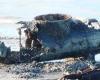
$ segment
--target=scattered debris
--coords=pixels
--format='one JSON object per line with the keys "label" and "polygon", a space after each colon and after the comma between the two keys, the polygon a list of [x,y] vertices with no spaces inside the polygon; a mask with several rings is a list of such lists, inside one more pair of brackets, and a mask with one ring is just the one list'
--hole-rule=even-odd
{"label": "scattered debris", "polygon": [[[20,28],[19,29],[19,35],[20,51],[11,51],[10,48],[6,47],[4,43],[2,42],[0,42],[0,61],[4,61],[2,62],[5,63],[10,64],[0,68],[6,71],[5,72],[12,74],[18,75],[19,78],[24,78],[28,79],[40,77],[45,77],[40,75],[42,74],[55,73],[67,73],[70,75],[65,75],[63,78],[79,79],[84,80],[91,80],[95,78],[97,80],[100,78],[98,75],[100,75],[100,65],[96,64],[97,63],[91,64],[89,61],[85,60],[81,60],[80,58],[76,59],[72,58],[67,58],[68,59],[61,61],[63,62],[57,61],[59,62],[53,61],[55,62],[49,61],[51,62],[41,62],[42,61],[66,58],[66,57],[81,57],[79,56],[85,57],[85,59],[89,56],[90,56],[92,61],[94,58],[94,54],[97,54],[100,50],[99,51],[100,43],[99,37],[100,31],[96,29],[90,28],[85,24],[79,20],[76,20],[69,16],[61,14],[49,14],[47,15],[42,15],[35,17],[35,22],[29,22],[29,23],[21,21],[17,23],[24,25]],[[26,48],[23,48],[21,44],[21,29],[23,28],[27,28],[25,29],[30,31],[28,33],[26,30],[27,35]],[[91,32],[89,34],[89,31],[94,31],[93,33]],[[30,35],[28,34],[31,33]],[[31,39],[30,41],[28,40]],[[37,61],[38,61],[40,62],[36,62]],[[33,41],[33,45],[32,43]]]}

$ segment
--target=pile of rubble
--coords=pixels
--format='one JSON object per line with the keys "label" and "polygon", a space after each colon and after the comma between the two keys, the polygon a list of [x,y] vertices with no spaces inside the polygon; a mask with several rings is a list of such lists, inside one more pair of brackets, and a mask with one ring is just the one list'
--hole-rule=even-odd
{"label": "pile of rubble", "polygon": [[[30,63],[24,63],[18,64],[6,65],[4,68],[6,72],[18,75],[20,78],[25,78],[29,79],[33,78],[44,77],[42,76],[40,75],[42,74],[54,73],[58,73],[58,72],[63,74],[70,73],[68,74],[77,73],[80,71],[85,68],[90,67],[91,64],[86,63],[86,61],[84,61],[84,62],[77,59],[74,60],[73,58],[68,58],[70,59],[65,59],[56,61],[42,62],[37,63],[37,62],[34,61]],[[59,79],[59,76],[58,77]]]}

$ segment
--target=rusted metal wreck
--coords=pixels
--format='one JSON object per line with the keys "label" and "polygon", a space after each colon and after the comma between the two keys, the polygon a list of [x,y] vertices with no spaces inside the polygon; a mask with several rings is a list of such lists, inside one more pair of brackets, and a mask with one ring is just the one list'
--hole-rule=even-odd
{"label": "rusted metal wreck", "polygon": [[[61,14],[51,14],[47,15],[43,15],[35,17],[35,20],[31,21],[32,22],[27,22],[21,21],[16,24],[22,24],[22,27],[19,28],[19,31],[20,31],[24,28],[24,29],[28,30],[26,32],[27,38],[26,45],[29,41],[30,43],[28,44],[31,46],[24,48],[21,45],[21,33],[22,32],[19,32],[20,38],[20,52],[11,52],[11,54],[6,53],[7,56],[2,58],[11,59],[12,59],[11,61],[17,62],[16,61],[20,62],[21,60],[22,59],[22,62],[24,62],[24,59],[27,59],[31,61],[35,60],[38,61],[44,61],[49,60],[60,59],[68,57],[77,57],[82,56],[86,58],[90,55],[92,55],[92,59],[95,57],[93,56],[99,52],[100,52],[100,28],[97,29],[96,26],[93,26],[92,23],[95,23],[100,27],[98,21],[94,19],[89,19],[86,24],[81,21],[77,19],[75,19],[69,16]],[[19,58],[18,56],[19,54],[20,56]],[[1,55],[0,55],[1,57],[3,56]],[[40,45],[40,49],[39,47]],[[9,54],[9,58],[8,56]],[[20,58],[22,57],[24,58]],[[30,41],[29,40],[30,38]],[[34,45],[35,44],[37,45]],[[13,54],[14,53],[16,54]],[[28,56],[25,56],[26,55]]]}

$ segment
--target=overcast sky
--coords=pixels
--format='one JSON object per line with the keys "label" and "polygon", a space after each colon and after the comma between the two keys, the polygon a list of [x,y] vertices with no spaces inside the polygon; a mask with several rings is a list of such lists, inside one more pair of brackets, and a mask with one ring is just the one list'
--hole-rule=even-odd
{"label": "overcast sky", "polygon": [[7,16],[20,17],[24,19],[28,19],[32,20],[30,19],[34,18],[34,16],[42,14],[53,13],[62,13],[69,14],[73,16],[76,16],[88,18],[95,18],[99,19],[100,13],[100,0],[0,0],[0,16]]}

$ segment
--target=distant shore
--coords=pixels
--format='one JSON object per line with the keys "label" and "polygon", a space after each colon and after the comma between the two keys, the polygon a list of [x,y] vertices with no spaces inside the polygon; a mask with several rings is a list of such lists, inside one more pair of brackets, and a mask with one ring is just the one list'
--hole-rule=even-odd
{"label": "distant shore", "polygon": [[20,38],[14,37],[0,37],[0,41],[2,39],[18,39]]}

